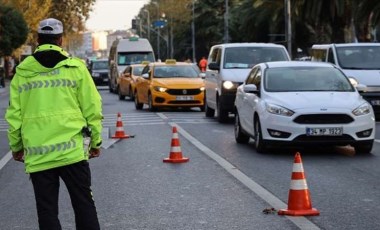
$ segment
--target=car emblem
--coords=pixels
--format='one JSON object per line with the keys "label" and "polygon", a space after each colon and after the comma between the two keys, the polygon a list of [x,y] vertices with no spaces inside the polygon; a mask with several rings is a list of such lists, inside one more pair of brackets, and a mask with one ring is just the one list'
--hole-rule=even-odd
{"label": "car emblem", "polygon": [[183,92],[183,94],[187,94],[187,90],[185,89],[181,92]]}

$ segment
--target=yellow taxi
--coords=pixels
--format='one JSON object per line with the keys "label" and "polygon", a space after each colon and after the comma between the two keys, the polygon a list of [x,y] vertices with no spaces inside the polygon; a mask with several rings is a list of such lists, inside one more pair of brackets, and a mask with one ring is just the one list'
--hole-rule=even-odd
{"label": "yellow taxi", "polygon": [[144,63],[144,62],[141,64],[136,64],[128,65],[125,69],[119,76],[117,80],[117,84],[118,90],[117,89],[118,95],[120,100],[124,100],[127,95],[132,101],[134,98],[135,87],[136,79],[141,75],[143,68],[150,62]]}
{"label": "yellow taxi", "polygon": [[176,60],[170,59],[165,62],[159,62],[151,63],[145,66],[142,72],[142,76],[138,78],[135,87],[134,96],[135,108],[140,111],[145,103],[149,106],[149,110],[154,111],[159,107],[198,107],[204,112],[204,81],[202,77],[202,74],[197,66],[193,64],[184,62],[176,62]]}

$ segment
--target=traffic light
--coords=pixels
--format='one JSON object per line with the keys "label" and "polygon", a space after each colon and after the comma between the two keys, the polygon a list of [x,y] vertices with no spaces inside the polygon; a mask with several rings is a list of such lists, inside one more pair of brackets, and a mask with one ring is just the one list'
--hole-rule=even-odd
{"label": "traffic light", "polygon": [[132,19],[132,29],[137,29],[137,20],[136,19]]}

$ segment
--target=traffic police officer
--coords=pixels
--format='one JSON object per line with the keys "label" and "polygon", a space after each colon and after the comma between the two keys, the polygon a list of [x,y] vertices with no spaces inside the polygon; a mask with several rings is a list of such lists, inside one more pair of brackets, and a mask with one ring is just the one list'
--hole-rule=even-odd
{"label": "traffic police officer", "polygon": [[[9,143],[15,160],[24,162],[26,171],[30,176],[33,185],[37,207],[38,219],[40,229],[62,229],[58,216],[59,183],[61,178],[64,182],[69,192],[75,215],[76,229],[99,229],[99,224],[96,209],[91,190],[91,177],[88,159],[99,156],[100,152],[102,124],[102,113],[101,98],[85,65],[80,59],[71,57],[61,48],[63,28],[62,22],[52,17],[39,22],[38,33],[38,41],[39,45],[34,53],[17,66],[16,73],[10,84],[10,104],[6,112],[6,119],[9,125],[8,134]],[[91,138],[89,149],[84,147],[83,129]]]}

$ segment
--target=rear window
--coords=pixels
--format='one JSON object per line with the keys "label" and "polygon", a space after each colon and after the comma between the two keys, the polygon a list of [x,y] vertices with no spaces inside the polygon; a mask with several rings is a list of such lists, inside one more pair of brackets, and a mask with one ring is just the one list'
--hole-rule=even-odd
{"label": "rear window", "polygon": [[240,68],[244,69],[251,68],[258,63],[274,61],[288,61],[289,59],[286,50],[282,48],[278,47],[230,47],[225,49],[224,64],[223,68],[228,69],[236,68]]}

